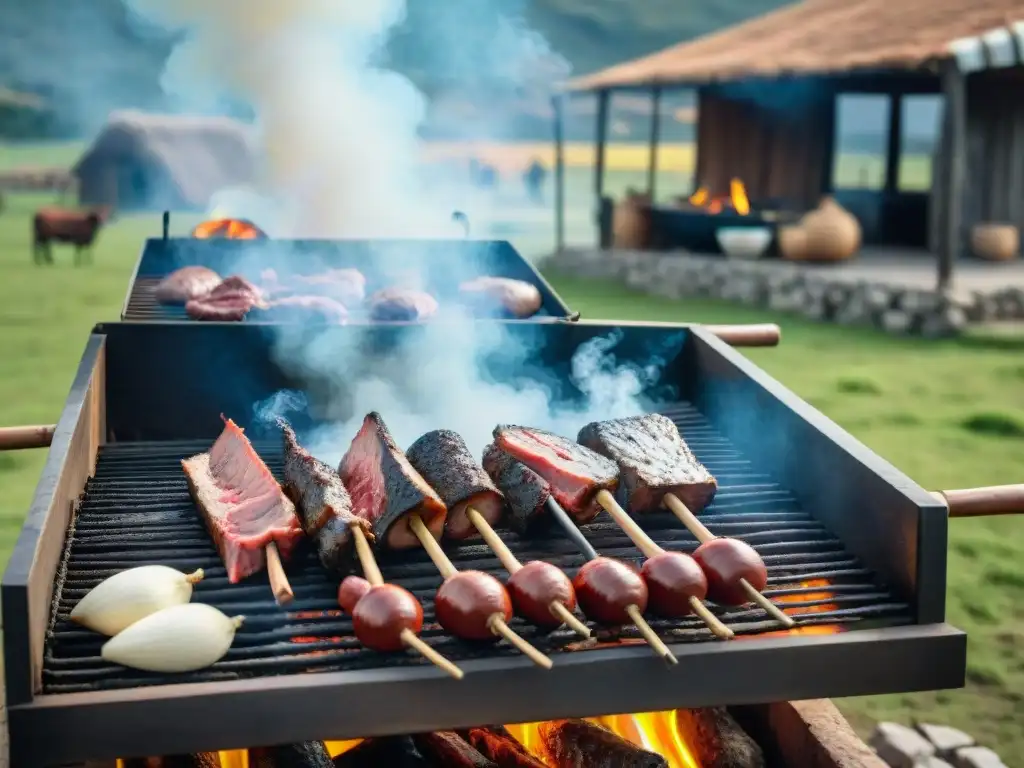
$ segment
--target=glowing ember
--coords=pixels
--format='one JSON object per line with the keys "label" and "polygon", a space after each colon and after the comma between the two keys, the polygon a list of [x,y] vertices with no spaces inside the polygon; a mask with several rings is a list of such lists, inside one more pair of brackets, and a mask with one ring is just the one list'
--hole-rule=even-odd
{"label": "glowing ember", "polygon": [[266,234],[253,223],[243,219],[215,218],[202,222],[192,230],[192,237],[200,239],[241,239],[250,240],[267,238]]}
{"label": "glowing ember", "polygon": [[688,202],[693,206],[704,209],[708,214],[717,214],[722,212],[727,206],[738,214],[744,216],[750,214],[750,206],[744,185],[740,179],[732,179],[730,183],[730,193],[728,197],[712,197],[707,188],[701,187],[692,195],[688,198]]}

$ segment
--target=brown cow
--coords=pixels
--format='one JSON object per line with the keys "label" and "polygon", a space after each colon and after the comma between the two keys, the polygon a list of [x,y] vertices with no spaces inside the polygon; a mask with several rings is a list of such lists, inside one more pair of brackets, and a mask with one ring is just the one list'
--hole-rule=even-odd
{"label": "brown cow", "polygon": [[110,210],[104,207],[91,210],[80,210],[55,207],[48,207],[37,210],[33,220],[33,253],[36,264],[53,263],[51,246],[53,242],[73,244],[75,248],[75,265],[80,265],[87,258],[91,263],[91,249],[100,228],[109,218]]}

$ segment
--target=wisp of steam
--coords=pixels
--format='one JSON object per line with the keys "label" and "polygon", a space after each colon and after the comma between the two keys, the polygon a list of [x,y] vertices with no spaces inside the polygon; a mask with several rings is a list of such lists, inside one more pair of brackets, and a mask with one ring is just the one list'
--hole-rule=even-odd
{"label": "wisp of steam", "polygon": [[[387,238],[452,236],[452,207],[468,209],[466,191],[446,192],[421,163],[419,131],[432,106],[407,78],[380,65],[388,38],[405,16],[404,0],[124,0],[134,12],[181,35],[168,63],[162,84],[179,104],[204,112],[217,111],[219,104],[245,102],[256,114],[256,142],[261,163],[251,189],[224,190],[217,200],[221,215],[251,219],[276,239],[252,247],[272,249],[276,271],[316,271],[307,254],[290,253],[287,238]],[[617,338],[594,339],[575,352],[570,368],[577,395],[569,399],[535,364],[538,349],[496,322],[474,322],[448,307],[444,321],[410,332],[386,353],[368,356],[362,351],[367,330],[322,331],[283,325],[274,340],[275,361],[295,380],[320,383],[315,434],[303,436],[311,451],[326,461],[337,463],[367,411],[379,410],[403,447],[427,430],[444,427],[459,431],[478,455],[497,422],[531,425],[573,435],[585,421],[636,414],[645,409],[640,397],[657,373],[658,360],[650,368],[617,365],[611,352]],[[503,16],[518,0],[455,0],[431,4],[428,50],[449,84],[477,100],[490,92],[530,91],[532,63],[546,56],[547,84],[559,80],[545,43],[519,20]],[[285,391],[255,406],[256,423],[271,424],[275,418],[312,407],[308,393]],[[405,264],[395,280],[418,288],[428,283],[429,258]],[[495,382],[485,361],[497,356],[508,375]],[[490,41],[485,29],[465,27],[497,18]],[[453,290],[468,275],[447,274]],[[474,126],[461,125],[465,138]]]}

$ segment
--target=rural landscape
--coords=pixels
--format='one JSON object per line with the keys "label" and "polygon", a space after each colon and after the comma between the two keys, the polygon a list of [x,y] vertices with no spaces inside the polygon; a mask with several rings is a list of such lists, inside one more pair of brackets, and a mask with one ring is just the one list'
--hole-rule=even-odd
{"label": "rural landscape", "polygon": [[[437,103],[450,99],[452,112],[427,122],[415,162],[438,169],[457,188],[475,239],[508,241],[541,272],[569,307],[588,320],[710,324],[777,323],[783,332],[778,348],[740,350],[756,365],[926,489],[931,491],[1024,483],[1024,335],[1020,320],[972,323],[955,334],[890,333],[864,322],[823,322],[802,309],[765,301],[730,301],[704,291],[647,291],[612,265],[598,277],[575,273],[551,254],[556,248],[556,173],[564,162],[563,248],[594,253],[604,265],[646,248],[601,241],[595,196],[596,96],[588,92],[571,98],[561,148],[552,140],[553,111],[547,96],[520,104],[507,122],[488,116],[475,136],[452,132],[461,115],[476,115],[460,98],[460,69],[451,58],[445,71],[429,53],[427,31],[440,22],[420,16],[412,3],[388,60]],[[52,424],[60,414],[91,329],[98,322],[117,321],[146,239],[160,237],[162,206],[132,206],[99,227],[89,260],[78,264],[70,244],[55,242],[52,265],[33,259],[35,218],[41,209],[78,207],[73,172],[118,109],[170,111],[159,83],[174,37],[147,37],[126,23],[120,0],[104,0],[77,21],[133,54],[137,69],[118,91],[105,86],[119,71],[106,57],[76,69],[87,54],[70,45],[66,79],[32,53],[68,22],[53,21],[49,33],[36,28],[29,3],[13,3],[0,11],[0,40],[15,41],[0,52],[0,361],[0,427]],[[966,685],[963,689],[836,699],[832,702],[865,740],[878,722],[943,724],[962,730],[1013,766],[1024,764],[1024,532],[1018,516],[949,520],[945,621],[968,633]],[[628,13],[620,2],[537,1],[523,4],[523,22],[574,75],[598,70],[775,10],[786,3],[725,0],[683,11],[667,0],[637,0]],[[651,165],[651,113],[647,95],[611,94],[601,193],[618,204],[656,182],[655,206],[683,206],[702,183],[697,143],[698,98],[691,88],[667,91],[658,114],[661,138]],[[886,160],[888,120],[850,106],[855,117],[837,127],[829,180],[835,190],[880,190],[896,172],[900,187],[927,196],[935,180],[940,113],[924,102],[904,114],[904,151],[896,164]],[[0,451],[0,561],[6,564],[25,520],[48,450]],[[171,236],[184,238],[203,220],[223,216],[212,204],[172,212]],[[474,14],[468,0],[458,6],[483,29],[501,14],[494,3]],[[485,72],[469,91],[480,94],[503,79]],[[43,171],[71,181],[69,188],[37,182]],[[543,169],[539,185],[527,178],[531,163]],[[98,83],[95,103],[85,99],[91,78]],[[473,176],[479,167],[495,174],[483,183]],[[231,119],[250,119],[232,106]],[[934,258],[922,268],[932,280]]]}

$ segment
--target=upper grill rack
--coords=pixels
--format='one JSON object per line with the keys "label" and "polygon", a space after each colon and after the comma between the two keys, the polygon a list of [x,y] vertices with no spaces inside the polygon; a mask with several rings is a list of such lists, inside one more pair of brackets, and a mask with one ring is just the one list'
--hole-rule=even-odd
{"label": "upper grill rack", "polygon": [[[190,498],[179,459],[208,450],[209,442],[112,443],[100,449],[95,476],[89,481],[65,544],[64,557],[55,582],[54,609],[47,640],[43,673],[43,692],[53,694],[176,683],[203,682],[309,671],[346,670],[427,663],[412,654],[381,654],[361,647],[336,602],[336,581],[307,553],[300,553],[287,569],[296,600],[284,609],[274,603],[264,573],[232,586]],[[684,404],[663,411],[675,421],[696,455],[718,479],[720,490],[701,518],[714,534],[741,538],[759,550],[769,570],[768,596],[779,600],[801,625],[888,626],[911,623],[911,608],[894,596],[787,492],[758,471],[691,406]],[[69,623],[66,615],[88,590],[120,569],[146,564],[163,564],[186,571],[202,567],[207,577],[197,586],[193,599],[247,618],[226,658],[206,670],[182,675],[158,675],[128,670],[104,662],[98,654],[104,638]],[[478,646],[446,635],[435,622],[431,597],[442,580],[426,554],[418,550],[380,556],[384,579],[407,588],[424,604],[424,640],[454,660],[516,655],[506,644]],[[541,540],[521,538],[508,529],[498,531],[519,560],[546,559],[573,576],[584,560],[558,531]],[[584,530],[599,553],[640,562],[641,556],[626,536],[604,514]],[[691,552],[698,543],[670,513],[650,513],[640,521],[651,537],[666,549]],[[711,608],[740,638],[778,629],[759,608]],[[570,631],[542,632],[516,618],[511,626],[545,653],[556,654],[588,646]],[[480,542],[445,546],[457,568],[482,570],[506,579],[498,559]],[[669,643],[710,641],[711,633],[696,619],[666,620],[650,617],[651,626]],[[257,450],[278,478],[283,464],[279,444],[255,442]],[[602,629],[600,640],[638,639],[635,629],[628,627],[613,637]]]}

